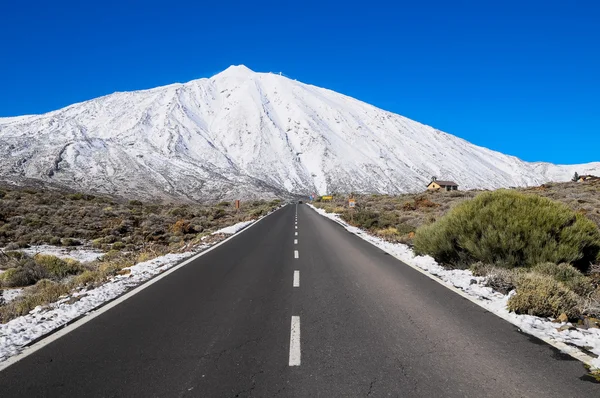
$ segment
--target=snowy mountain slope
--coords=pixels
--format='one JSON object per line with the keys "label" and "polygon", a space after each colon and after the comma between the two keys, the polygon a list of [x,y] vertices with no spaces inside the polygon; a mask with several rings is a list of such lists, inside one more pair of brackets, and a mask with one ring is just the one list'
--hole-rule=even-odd
{"label": "snowy mountain slope", "polygon": [[0,118],[0,177],[6,179],[31,178],[78,189],[105,192],[130,197],[155,198],[224,199],[280,196],[288,192],[297,194],[343,192],[397,193],[422,190],[433,175],[454,180],[464,188],[492,188],[538,184],[552,180],[568,180],[574,172],[600,174],[600,163],[569,166],[525,162],[513,157],[473,145],[464,140],[332,91],[301,83],[275,74],[254,72],[243,66],[233,66],[213,77],[141,91],[117,93],[70,106],[47,114],[7,118]]}

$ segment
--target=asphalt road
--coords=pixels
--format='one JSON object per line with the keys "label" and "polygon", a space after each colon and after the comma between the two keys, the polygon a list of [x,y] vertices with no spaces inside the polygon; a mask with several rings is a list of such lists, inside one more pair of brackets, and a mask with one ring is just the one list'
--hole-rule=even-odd
{"label": "asphalt road", "polygon": [[297,229],[295,222],[296,205],[283,208],[227,242],[75,330],[0,372],[0,397],[369,397],[600,397],[600,385],[587,381],[583,364],[520,332],[513,326],[421,274],[302,205],[297,206]]}

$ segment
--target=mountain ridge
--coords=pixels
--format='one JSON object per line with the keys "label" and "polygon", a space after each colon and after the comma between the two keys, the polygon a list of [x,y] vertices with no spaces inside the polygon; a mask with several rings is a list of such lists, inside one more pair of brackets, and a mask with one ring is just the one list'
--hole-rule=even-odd
{"label": "mountain ridge", "polygon": [[0,177],[15,181],[24,178],[86,190],[144,199],[175,198],[198,200],[269,197],[333,192],[394,193],[421,191],[432,176],[455,180],[464,188],[489,189],[512,186],[538,185],[550,181],[565,181],[576,171],[582,174],[600,173],[600,162],[578,165],[555,165],[544,162],[529,162],[472,144],[463,139],[339,93],[270,73],[256,73],[242,65],[230,67],[212,77],[148,89],[110,94],[39,115],[27,115],[0,119]]}

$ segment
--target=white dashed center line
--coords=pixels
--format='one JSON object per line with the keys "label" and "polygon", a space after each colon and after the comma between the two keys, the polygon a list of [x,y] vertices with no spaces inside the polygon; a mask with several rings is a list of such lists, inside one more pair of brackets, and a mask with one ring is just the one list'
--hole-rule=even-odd
{"label": "white dashed center line", "polygon": [[295,236],[298,236],[298,232],[295,232]]}
{"label": "white dashed center line", "polygon": [[292,316],[291,321],[290,347],[289,358],[289,366],[300,366],[301,362],[300,337],[300,316]]}
{"label": "white dashed center line", "polygon": [[299,257],[299,253],[297,249],[296,251],[295,249],[294,254],[295,259],[298,259]]}
{"label": "white dashed center line", "polygon": [[298,244],[298,240],[296,238],[294,241],[294,244]]}
{"label": "white dashed center line", "polygon": [[300,283],[300,275],[299,270],[295,270],[294,272],[293,283],[293,287],[299,287]]}

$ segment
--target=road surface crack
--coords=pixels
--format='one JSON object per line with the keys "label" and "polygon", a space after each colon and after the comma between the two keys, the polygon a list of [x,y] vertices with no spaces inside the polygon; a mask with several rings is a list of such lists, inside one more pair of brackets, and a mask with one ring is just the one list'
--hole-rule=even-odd
{"label": "road surface crack", "polygon": [[374,378],[371,382],[369,388],[368,393],[367,391],[367,396],[371,396],[371,395],[373,391],[374,384],[377,382],[377,378]]}

